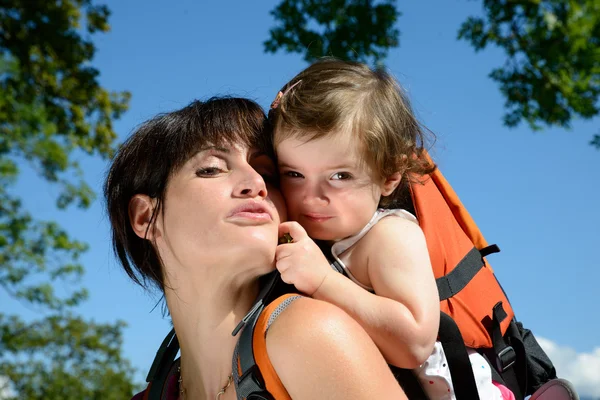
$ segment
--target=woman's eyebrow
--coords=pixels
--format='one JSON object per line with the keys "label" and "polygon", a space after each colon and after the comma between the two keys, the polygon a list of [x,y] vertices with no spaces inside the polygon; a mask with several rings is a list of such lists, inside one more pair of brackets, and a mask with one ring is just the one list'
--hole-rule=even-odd
{"label": "woman's eyebrow", "polygon": [[228,154],[230,153],[230,149],[218,146],[210,145],[205,145],[200,147],[194,152],[192,154],[186,162],[186,163],[195,162],[197,162],[193,160],[198,160],[198,159],[203,156],[201,155],[206,152],[211,152],[211,151],[219,153]]}

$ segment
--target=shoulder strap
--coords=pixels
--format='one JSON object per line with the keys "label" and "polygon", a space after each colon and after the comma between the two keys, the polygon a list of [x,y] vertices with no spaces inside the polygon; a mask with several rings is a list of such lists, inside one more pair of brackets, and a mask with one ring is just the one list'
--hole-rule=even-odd
{"label": "shoulder strap", "polygon": [[244,398],[248,400],[272,400],[272,397],[266,389],[264,381],[255,359],[253,341],[256,324],[270,298],[277,288],[282,282],[278,272],[274,271],[271,275],[261,291],[254,306],[238,325],[232,333],[233,336],[237,335],[241,329],[241,333],[233,360],[233,369],[234,381],[238,398]]}
{"label": "shoulder strap", "polygon": [[[239,340],[234,357],[233,369],[234,373],[234,381],[238,398],[267,400],[275,398],[279,400],[291,399],[277,375],[268,357],[266,346],[266,334],[270,326],[281,312],[294,300],[300,296],[292,292],[281,296],[265,305],[261,305],[260,309],[252,314],[246,323]],[[275,284],[280,280],[278,273]]]}
{"label": "shoulder strap", "polygon": [[147,391],[147,400],[161,400],[162,396],[172,365],[179,350],[179,344],[173,328],[163,341],[156,355],[150,370],[145,381],[149,383]]}
{"label": "shoulder strap", "polygon": [[455,394],[458,400],[479,400],[478,392],[470,360],[460,332],[454,320],[448,315],[441,311],[440,316],[439,338],[447,358]]}
{"label": "shoulder strap", "polygon": [[270,395],[267,391],[261,374],[255,361],[253,346],[253,338],[257,320],[264,309],[264,305],[260,304],[256,311],[251,313],[249,317],[244,324],[245,326],[241,333],[234,357],[233,368],[234,381],[238,398],[267,400],[271,399]]}

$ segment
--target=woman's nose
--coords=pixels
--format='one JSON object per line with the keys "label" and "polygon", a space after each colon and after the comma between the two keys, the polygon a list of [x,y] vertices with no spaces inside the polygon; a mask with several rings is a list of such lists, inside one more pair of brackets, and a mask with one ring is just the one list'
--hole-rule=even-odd
{"label": "woman's nose", "polygon": [[239,197],[245,197],[252,198],[257,197],[266,198],[268,194],[265,181],[261,175],[251,168],[251,171],[246,172],[246,174],[238,184],[234,192],[235,195]]}

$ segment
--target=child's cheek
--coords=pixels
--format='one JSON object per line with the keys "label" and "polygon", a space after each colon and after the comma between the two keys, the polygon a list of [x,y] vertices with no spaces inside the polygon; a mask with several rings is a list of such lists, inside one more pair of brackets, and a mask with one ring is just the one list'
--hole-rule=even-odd
{"label": "child's cheek", "polygon": [[292,213],[296,207],[296,202],[300,201],[300,194],[298,190],[294,186],[287,183],[285,179],[280,179],[280,189],[286,203],[287,209],[288,209],[288,213]]}

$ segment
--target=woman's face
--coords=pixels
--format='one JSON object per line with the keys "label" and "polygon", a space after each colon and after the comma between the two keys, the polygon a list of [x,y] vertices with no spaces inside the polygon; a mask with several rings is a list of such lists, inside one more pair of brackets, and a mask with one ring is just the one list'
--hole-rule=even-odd
{"label": "woman's face", "polygon": [[207,268],[209,274],[223,274],[231,271],[221,271],[229,265],[233,265],[233,272],[242,274],[252,270],[253,275],[265,273],[272,269],[278,237],[278,225],[287,218],[283,199],[276,187],[272,185],[277,179],[276,167],[271,159],[265,154],[241,145],[233,145],[225,148],[210,146],[202,149],[183,165],[181,169],[171,177],[166,192],[161,215],[157,220],[155,242],[164,264],[167,280],[173,270],[170,265],[177,264],[186,269],[204,270],[201,266],[216,266],[220,268]]}

